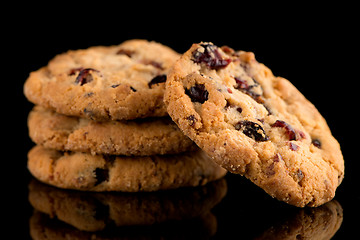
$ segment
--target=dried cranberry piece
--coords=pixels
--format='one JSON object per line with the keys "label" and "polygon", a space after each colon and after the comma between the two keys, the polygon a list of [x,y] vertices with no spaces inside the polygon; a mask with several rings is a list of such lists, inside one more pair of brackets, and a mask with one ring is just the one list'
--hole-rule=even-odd
{"label": "dried cranberry piece", "polygon": [[252,88],[259,86],[258,82],[254,79],[253,78],[254,84],[255,85],[250,85],[245,81],[238,77],[233,78],[235,79],[236,84],[234,87],[234,88],[239,90],[253,98],[253,99],[259,103],[264,103],[264,101],[260,94],[255,93],[253,90],[252,92]]}
{"label": "dried cranberry piece", "polygon": [[299,146],[295,144],[292,142],[290,142],[289,145],[291,150],[293,151],[297,151],[299,147]]}
{"label": "dried cranberry piece", "polygon": [[164,73],[163,75],[159,75],[153,78],[148,84],[148,85],[150,89],[152,85],[161,83],[166,82],[167,77]]}
{"label": "dried cranberry piece", "polygon": [[316,139],[314,139],[313,141],[312,139],[312,144],[316,147],[320,149],[321,149],[321,144],[320,140]]}
{"label": "dried cranberry piece", "polygon": [[235,129],[238,130],[242,130],[243,133],[247,136],[257,141],[265,141],[269,140],[268,136],[265,133],[264,129],[258,124],[257,123],[245,120],[239,122],[235,125]]}
{"label": "dried cranberry piece", "polygon": [[281,120],[277,120],[274,124],[271,125],[271,127],[275,127],[284,128],[286,132],[286,133],[288,136],[290,141],[295,140],[297,140],[296,133],[294,129],[293,130],[292,126],[285,122]]}
{"label": "dried cranberry piece", "polygon": [[99,72],[99,71],[92,68],[87,68],[85,69],[81,69],[75,81],[76,84],[80,83],[80,87],[81,86],[94,80],[91,74],[91,71]]}
{"label": "dried cranberry piece", "polygon": [[220,53],[217,46],[214,45],[209,43],[205,43],[200,45],[204,48],[204,51],[201,51],[197,50],[193,52],[193,61],[196,63],[205,63],[210,69],[214,69],[217,70],[223,68],[225,68],[231,61],[231,59],[223,59],[223,58]]}
{"label": "dried cranberry piece", "polygon": [[207,90],[205,89],[205,85],[203,84],[194,84],[196,85],[192,87],[188,90],[187,88],[185,91],[186,94],[190,97],[192,102],[196,102],[203,103],[208,100],[208,96],[209,94]]}

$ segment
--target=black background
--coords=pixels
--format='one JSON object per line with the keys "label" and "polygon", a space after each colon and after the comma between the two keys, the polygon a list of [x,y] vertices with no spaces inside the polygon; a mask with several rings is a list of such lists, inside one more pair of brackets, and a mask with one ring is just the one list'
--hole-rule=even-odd
{"label": "black background", "polygon": [[[27,200],[27,185],[31,178],[26,167],[26,153],[34,145],[28,137],[26,122],[27,116],[33,105],[24,98],[22,87],[29,73],[43,66],[57,54],[73,49],[85,48],[95,45],[116,45],[127,39],[140,38],[157,41],[169,46],[181,53],[185,51],[195,42],[210,41],[220,46],[227,45],[235,49],[254,52],[257,60],[268,66],[275,75],[287,78],[314,104],[326,119],[335,137],[340,142],[345,161],[345,178],[338,190],[335,198],[344,208],[344,221],[334,239],[341,239],[356,233],[357,217],[359,213],[360,190],[357,170],[360,165],[357,154],[358,118],[358,84],[359,74],[356,68],[358,48],[355,44],[355,19],[351,13],[352,6],[306,6],[284,6],[275,12],[264,6],[264,11],[259,11],[260,6],[244,7],[243,6],[212,4],[174,6],[169,7],[155,6],[123,6],[73,5],[45,7],[38,10],[22,5],[23,12],[18,13],[18,6],[14,6],[6,17],[2,16],[2,55],[5,65],[3,71],[2,104],[3,134],[6,138],[6,143],[3,149],[2,181],[3,189],[2,195],[6,229],[25,239],[29,237],[28,221],[33,211]],[[213,210],[218,220],[218,231],[215,237],[220,238],[234,234],[250,239],[280,219],[285,218],[288,211],[296,211],[296,209],[272,199],[248,181],[239,176],[227,175],[229,189],[226,198]]]}

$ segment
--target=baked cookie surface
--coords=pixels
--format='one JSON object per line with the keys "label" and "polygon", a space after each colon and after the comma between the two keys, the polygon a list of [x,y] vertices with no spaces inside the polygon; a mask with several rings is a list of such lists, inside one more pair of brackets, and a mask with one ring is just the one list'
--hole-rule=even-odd
{"label": "baked cookie surface", "polygon": [[111,46],[107,47],[101,46],[80,50],[70,51],[58,55],[49,62],[47,66],[31,73],[24,86],[24,93],[28,100],[36,104],[49,108],[66,115],[84,117],[96,120],[116,120],[142,118],[152,116],[167,116],[163,101],[164,85],[169,67],[177,60],[180,55],[168,47],[159,43],[142,40],[129,40],[117,46]]}
{"label": "baked cookie surface", "polygon": [[62,188],[89,191],[99,191],[148,192],[182,187],[199,186],[204,185],[208,182],[219,179],[226,174],[226,170],[216,164],[201,150],[176,155],[137,157],[127,157],[111,155],[94,155],[77,152],[62,152],[51,149],[47,149],[38,145],[29,151],[28,156],[28,168],[32,175],[39,180],[50,185]]}
{"label": "baked cookie surface", "polygon": [[177,126],[169,117],[138,119],[139,120],[97,122],[86,118],[72,117],[60,114],[40,106],[35,106],[29,114],[28,121],[29,135],[34,142],[48,148],[64,151],[72,151],[89,152],[93,154],[123,155],[132,156],[144,156],[158,154],[173,154],[195,149],[195,144],[186,136],[181,131]]}
{"label": "baked cookie surface", "polygon": [[326,121],[312,104],[286,79],[274,76],[270,69],[255,60],[254,54],[250,52],[236,51],[228,47],[219,48],[211,43],[199,43],[192,46],[175,64],[168,75],[164,99],[169,114],[186,135],[190,137],[198,146],[204,150],[220,165],[231,172],[243,175],[262,188],[273,197],[299,207],[310,206],[317,206],[329,201],[334,197],[336,189],[343,179],[344,173],[344,160],[338,143],[331,133]]}

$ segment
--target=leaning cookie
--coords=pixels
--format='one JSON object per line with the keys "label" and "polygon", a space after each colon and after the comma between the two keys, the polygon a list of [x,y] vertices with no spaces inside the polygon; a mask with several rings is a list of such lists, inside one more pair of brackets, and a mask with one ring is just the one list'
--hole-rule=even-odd
{"label": "leaning cookie", "polygon": [[62,114],[89,118],[95,120],[111,120],[132,119],[153,116],[167,116],[163,101],[164,85],[169,67],[178,59],[179,54],[168,47],[159,43],[142,40],[129,40],[117,46],[100,47],[93,47],[83,50],[71,51],[58,55],[49,62],[47,66],[31,73],[24,86],[24,93],[28,100],[34,103],[54,110]]}
{"label": "leaning cookie", "polygon": [[41,146],[36,146],[28,152],[28,169],[34,177],[43,182],[60,188],[93,191],[112,191],[135,192],[148,192],[160,190],[173,189],[181,187],[196,186],[204,185],[208,182],[221,178],[226,174],[226,170],[214,163],[203,151],[189,152],[177,155],[138,157],[126,157],[110,155],[94,155],[77,152],[62,152],[45,148]]}
{"label": "leaning cookie", "polygon": [[173,154],[195,149],[195,144],[186,136],[181,131],[168,117],[132,120],[97,122],[90,119],[66,116],[40,106],[35,106],[29,114],[28,121],[29,135],[34,142],[48,148],[64,151],[72,151],[89,152],[93,154],[105,154],[135,156],[143,156],[159,154]]}
{"label": "leaning cookie", "polygon": [[168,113],[184,133],[192,139],[197,145],[208,153],[217,163],[231,172],[243,175],[262,188],[273,197],[299,207],[310,206],[317,206],[329,201],[334,197],[336,189],[344,178],[344,160],[338,143],[331,133],[325,120],[311,103],[286,79],[279,77],[275,77],[267,67],[256,61],[253,53],[234,50],[228,47],[219,48],[211,43],[200,43],[192,46],[173,67],[168,76],[164,100],[167,106]]}

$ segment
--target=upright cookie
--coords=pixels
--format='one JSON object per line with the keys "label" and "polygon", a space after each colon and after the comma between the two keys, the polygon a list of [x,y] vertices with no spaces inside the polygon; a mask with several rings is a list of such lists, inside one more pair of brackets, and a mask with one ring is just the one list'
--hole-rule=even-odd
{"label": "upright cookie", "polygon": [[84,118],[66,116],[36,105],[29,115],[28,120],[29,135],[34,142],[48,148],[64,151],[74,151],[89,152],[93,154],[128,155],[129,156],[144,156],[158,154],[171,154],[178,153],[193,149],[195,145],[188,137],[184,135],[176,125],[169,117],[138,119],[140,120],[98,122]]}
{"label": "upright cookie", "polygon": [[54,110],[62,114],[89,118],[95,120],[113,120],[132,119],[153,116],[167,116],[163,101],[164,85],[169,67],[178,59],[179,54],[167,47],[159,43],[142,40],[129,40],[117,46],[103,47],[93,47],[83,50],[69,51],[57,56],[49,62],[47,66],[31,73],[24,86],[24,93],[28,100],[34,103]]}
{"label": "upright cookie", "polygon": [[224,176],[226,171],[211,160],[203,151],[189,152],[177,155],[138,157],[125,157],[110,155],[94,155],[77,152],[62,152],[45,148],[41,146],[36,146],[28,152],[28,168],[32,175],[39,180],[45,183],[61,188],[91,191],[112,191],[135,192],[148,192],[160,190],[173,189],[181,187],[196,186],[204,185],[208,182],[218,179]]}
{"label": "upright cookie", "polygon": [[286,79],[279,77],[275,77],[267,67],[256,61],[253,53],[234,50],[228,47],[219,48],[211,43],[199,43],[192,46],[173,67],[168,76],[164,100],[167,106],[168,113],[181,129],[219,164],[231,172],[243,175],[262,188],[273,197],[299,207],[310,206],[317,206],[329,201],[334,197],[336,189],[343,179],[344,173],[344,163],[339,144],[332,135],[325,120],[311,103]]}

